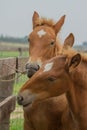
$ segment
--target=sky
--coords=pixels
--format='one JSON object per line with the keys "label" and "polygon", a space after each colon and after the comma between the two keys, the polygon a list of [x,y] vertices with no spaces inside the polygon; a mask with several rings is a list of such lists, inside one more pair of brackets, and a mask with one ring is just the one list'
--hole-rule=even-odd
{"label": "sky", "polygon": [[75,44],[80,44],[85,41],[87,41],[87,0],[0,0],[0,35],[8,36],[21,37],[27,36],[32,30],[32,18],[34,11],[37,11],[41,17],[45,17],[51,19],[52,19],[56,22],[58,21],[61,16],[65,14],[66,16],[65,22],[61,30],[60,35],[62,42],[71,32],[74,34],[75,38]]}

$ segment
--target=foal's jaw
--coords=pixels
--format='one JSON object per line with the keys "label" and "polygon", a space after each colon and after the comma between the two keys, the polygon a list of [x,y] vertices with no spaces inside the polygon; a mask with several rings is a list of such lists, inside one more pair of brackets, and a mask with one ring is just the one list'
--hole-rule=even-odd
{"label": "foal's jaw", "polygon": [[19,92],[18,97],[17,95],[17,100],[18,104],[23,106],[24,107],[31,106],[35,99],[36,99],[37,95],[36,94],[32,94],[32,92],[28,90],[24,90],[23,92]]}

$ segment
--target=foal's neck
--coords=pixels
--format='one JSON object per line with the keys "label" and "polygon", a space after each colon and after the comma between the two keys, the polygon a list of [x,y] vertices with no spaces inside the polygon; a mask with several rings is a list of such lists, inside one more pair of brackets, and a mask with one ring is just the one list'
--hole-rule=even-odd
{"label": "foal's neck", "polygon": [[87,130],[87,79],[86,75],[87,71],[86,69],[87,61],[86,63],[82,62],[79,66],[77,70],[73,73],[71,74],[71,78],[73,82],[73,86],[72,84],[71,89],[68,93],[67,91],[67,97],[71,111],[73,112],[73,116],[74,115],[76,120],[77,120],[79,127],[80,130]]}

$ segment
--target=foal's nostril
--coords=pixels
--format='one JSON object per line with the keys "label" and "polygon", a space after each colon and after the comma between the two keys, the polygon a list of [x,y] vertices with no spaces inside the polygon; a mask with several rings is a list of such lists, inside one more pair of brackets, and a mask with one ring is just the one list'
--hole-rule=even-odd
{"label": "foal's nostril", "polygon": [[21,105],[23,100],[23,97],[21,96],[17,96],[17,101],[19,105]]}
{"label": "foal's nostril", "polygon": [[36,72],[37,71],[38,71],[40,67],[38,64],[35,64],[27,63],[26,66],[27,75],[30,79]]}
{"label": "foal's nostril", "polygon": [[18,96],[18,100],[21,101],[23,100],[23,97],[22,96]]}

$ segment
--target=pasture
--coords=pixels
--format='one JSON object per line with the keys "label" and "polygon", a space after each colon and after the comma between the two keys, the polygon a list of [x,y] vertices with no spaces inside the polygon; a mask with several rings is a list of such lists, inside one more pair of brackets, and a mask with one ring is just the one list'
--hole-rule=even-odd
{"label": "pasture", "polygon": [[[8,43],[0,43],[0,59],[4,58],[15,57],[20,57],[18,56],[27,57],[29,56],[28,52],[29,54],[28,49],[28,44],[25,45],[24,43],[24,45],[19,43],[18,44]],[[14,111],[14,112],[11,113],[10,122],[10,130],[23,130],[23,114],[22,107],[21,107],[17,104],[16,103],[16,107]],[[23,75],[18,78],[17,77],[19,75],[16,75],[17,80],[16,79],[14,84],[13,91],[13,95],[17,95],[18,92],[20,88],[24,83],[27,79],[27,76],[25,75]],[[22,49],[21,56],[20,54],[19,49],[17,51],[17,48],[23,48]]]}
{"label": "pasture", "polygon": [[[5,43],[1,42],[0,45],[0,58],[12,57],[23,56],[28,56],[29,54],[28,50],[29,46],[28,44],[12,43]],[[20,49],[21,47],[21,51],[20,53]]]}

